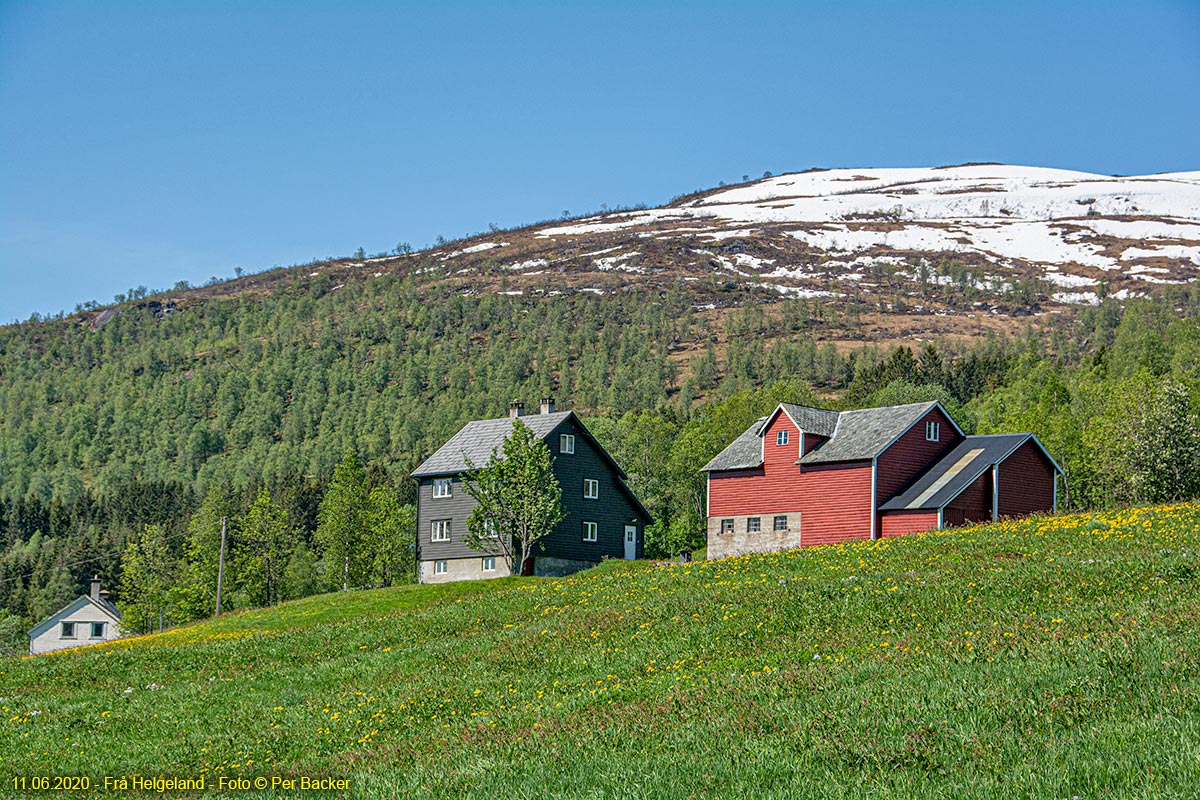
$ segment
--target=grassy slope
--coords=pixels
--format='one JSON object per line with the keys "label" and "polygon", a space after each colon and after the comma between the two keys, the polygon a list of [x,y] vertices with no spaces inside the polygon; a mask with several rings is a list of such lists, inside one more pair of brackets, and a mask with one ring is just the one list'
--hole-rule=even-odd
{"label": "grassy slope", "polygon": [[1188,797],[1200,776],[1200,506],[1194,505],[1004,523],[955,532],[671,567],[614,562],[566,580],[517,579],[443,587],[416,587],[320,597],[112,645],[1,664],[0,778],[48,772],[101,775],[326,774],[351,777],[355,797],[1161,797]]}

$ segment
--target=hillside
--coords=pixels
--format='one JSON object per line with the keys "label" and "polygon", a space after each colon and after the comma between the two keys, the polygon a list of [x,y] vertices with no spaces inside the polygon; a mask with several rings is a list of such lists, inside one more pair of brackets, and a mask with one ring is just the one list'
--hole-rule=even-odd
{"label": "hillside", "polygon": [[[1029,317],[1062,315],[1110,296],[1118,300],[1159,295],[1164,286],[1188,286],[1200,275],[1200,171],[1120,178],[1059,169],[993,164],[971,164],[937,168],[819,169],[776,176],[689,194],[659,208],[614,211],[477,235],[413,253],[312,262],[290,277],[327,278],[335,290],[353,276],[367,281],[400,272],[468,298],[492,293],[529,298],[682,290],[698,316],[714,321],[749,300],[770,305],[792,297],[853,313],[853,323],[826,331],[824,338],[839,344],[961,338],[1018,330]],[[260,293],[290,276],[276,271],[182,293],[180,300]],[[94,320],[102,324],[109,316],[100,311]]]}
{"label": "hillside", "polygon": [[[0,702],[5,718],[0,758],[6,776],[44,774],[51,754],[55,773],[88,776],[94,787],[108,776],[230,777],[324,775],[351,780],[346,797],[821,797],[1160,798],[1192,795],[1200,740],[1199,506],[1194,504],[1008,522],[958,531],[685,565],[611,563],[567,579],[524,579],[319,596],[265,610],[240,612],[159,635],[0,664]],[[240,797],[284,797],[293,793],[250,792]]]}

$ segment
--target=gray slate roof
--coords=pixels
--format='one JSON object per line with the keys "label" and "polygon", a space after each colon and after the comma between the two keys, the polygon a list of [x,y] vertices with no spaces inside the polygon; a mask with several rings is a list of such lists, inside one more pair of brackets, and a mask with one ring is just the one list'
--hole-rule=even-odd
{"label": "gray slate roof", "polygon": [[875,458],[894,440],[934,406],[936,402],[923,403],[840,412],[834,436],[818,448],[802,457],[798,463],[807,464],[868,460]]}
{"label": "gray slate roof", "polygon": [[762,463],[762,444],[760,427],[767,421],[768,417],[762,417],[757,420],[728,446],[703,467],[701,471],[718,471],[759,467]]}
{"label": "gray slate roof", "polygon": [[839,418],[839,412],[814,408],[787,403],[779,404],[799,426],[803,431],[817,434],[828,437],[833,437]]}
{"label": "gray slate roof", "polygon": [[[512,431],[513,419],[509,417],[469,422],[417,468],[411,475],[417,478],[436,475],[456,475],[485,465],[493,449],[502,447],[504,441]],[[536,437],[544,440],[562,422],[572,415],[571,411],[548,414],[532,414],[520,417],[523,424],[531,430]]]}
{"label": "gray slate roof", "polygon": [[880,506],[881,511],[938,509],[950,502],[993,465],[1001,462],[1033,436],[1028,433],[968,436],[949,453],[935,464],[908,489]]}

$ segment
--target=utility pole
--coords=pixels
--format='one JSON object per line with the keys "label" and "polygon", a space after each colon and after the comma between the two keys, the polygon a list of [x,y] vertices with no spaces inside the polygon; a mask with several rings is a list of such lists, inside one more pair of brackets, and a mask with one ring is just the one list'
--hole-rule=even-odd
{"label": "utility pole", "polygon": [[226,518],[222,516],[221,525],[221,539],[219,556],[218,577],[218,584],[216,594],[216,601],[215,614],[219,616],[221,612],[221,600],[223,581],[223,573],[226,545]]}

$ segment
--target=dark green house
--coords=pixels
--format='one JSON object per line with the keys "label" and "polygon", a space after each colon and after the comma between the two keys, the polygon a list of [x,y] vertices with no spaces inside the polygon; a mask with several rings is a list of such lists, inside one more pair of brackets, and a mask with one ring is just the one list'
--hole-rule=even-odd
{"label": "dark green house", "polygon": [[466,520],[476,504],[460,484],[463,474],[486,463],[493,450],[501,448],[517,418],[550,448],[553,471],[561,487],[564,519],[535,546],[535,554],[519,569],[522,574],[561,576],[591,567],[606,558],[634,559],[643,557],[645,527],[653,520],[625,483],[626,475],[572,411],[555,412],[553,400],[544,399],[539,414],[524,415],[523,403],[512,403],[508,417],[469,422],[411,474],[418,481],[417,544],[418,580],[428,583],[499,577],[517,573],[518,565],[506,563],[502,554],[493,555],[472,549],[464,543],[467,531]]}

